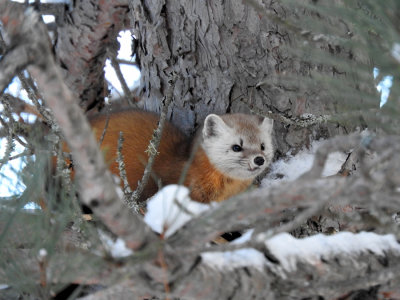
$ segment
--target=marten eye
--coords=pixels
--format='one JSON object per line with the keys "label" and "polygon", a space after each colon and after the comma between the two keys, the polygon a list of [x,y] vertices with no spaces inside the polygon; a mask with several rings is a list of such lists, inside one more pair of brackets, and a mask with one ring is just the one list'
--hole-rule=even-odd
{"label": "marten eye", "polygon": [[264,151],[265,150],[265,146],[264,143],[261,143],[261,151]]}
{"label": "marten eye", "polygon": [[237,145],[233,145],[232,148],[232,149],[234,152],[238,152],[242,151],[242,147],[236,144]]}

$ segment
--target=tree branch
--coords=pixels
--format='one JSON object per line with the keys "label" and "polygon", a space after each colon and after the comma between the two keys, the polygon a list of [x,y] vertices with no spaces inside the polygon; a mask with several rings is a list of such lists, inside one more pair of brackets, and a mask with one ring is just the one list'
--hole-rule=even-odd
{"label": "tree branch", "polygon": [[[30,11],[25,14],[8,1],[2,0],[0,4],[0,18],[12,41],[16,44],[20,41],[24,41],[24,45],[29,45],[29,57],[35,58],[29,61],[22,56],[20,60],[32,63],[29,69],[44,97],[46,104],[53,112],[55,118],[62,129],[65,138],[72,152],[76,168],[76,173],[80,183],[79,187],[81,200],[87,205],[92,208],[95,214],[116,234],[125,240],[129,248],[136,249],[142,246],[145,241],[156,239],[154,234],[140,218],[124,208],[123,204],[118,195],[110,173],[107,169],[92,132],[86,119],[69,90],[64,83],[60,71],[53,61],[50,45],[46,39],[47,35],[46,29],[35,12]],[[27,52],[21,47],[20,54],[27,56]],[[0,72],[0,78],[5,77],[4,73]],[[7,54],[3,59],[8,59]]]}
{"label": "tree branch", "polygon": [[[394,169],[399,163],[392,157],[390,161],[386,161],[387,157],[385,157],[384,164],[379,169],[375,168],[364,171],[369,173],[374,172],[374,176],[368,178],[359,173],[355,174],[351,177],[332,176],[328,178],[318,179],[314,176],[305,176],[295,181],[285,183],[265,189],[259,189],[234,197],[227,201],[221,203],[217,208],[208,211],[185,225],[185,229],[178,232],[168,240],[173,248],[184,243],[186,251],[194,251],[217,236],[222,232],[228,232],[248,228],[262,220],[265,226],[280,223],[282,210],[292,207],[310,208],[299,216],[302,221],[311,214],[317,213],[324,209],[328,203],[339,204],[358,204],[363,206],[372,204],[383,207],[395,207],[399,201],[394,199],[396,193],[395,188],[381,190],[382,182],[389,181],[396,181],[391,186],[400,186],[399,170]],[[378,153],[383,149],[400,145],[399,137],[387,136],[388,137],[374,138],[368,145],[369,149]],[[342,148],[346,143],[349,147],[353,147],[363,141],[360,135],[354,135],[335,138],[335,146],[332,150]],[[317,162],[308,174],[317,174],[322,166]],[[385,171],[386,165],[393,165],[390,175]],[[324,148],[327,152],[332,143],[328,142]],[[382,200],[374,202],[375,197]],[[198,237],[193,240],[193,236]]]}
{"label": "tree branch", "polygon": [[148,147],[147,152],[149,153],[149,157],[147,165],[146,165],[142,179],[138,183],[138,185],[136,189],[133,193],[129,202],[132,203],[137,203],[139,200],[144,188],[147,184],[151,174],[151,170],[155,160],[156,155],[158,155],[158,148],[160,144],[163,130],[166,119],[169,106],[172,101],[173,93],[173,89],[176,78],[174,77],[169,83],[167,91],[166,96],[163,102],[163,106],[158,125],[154,132],[151,140]]}

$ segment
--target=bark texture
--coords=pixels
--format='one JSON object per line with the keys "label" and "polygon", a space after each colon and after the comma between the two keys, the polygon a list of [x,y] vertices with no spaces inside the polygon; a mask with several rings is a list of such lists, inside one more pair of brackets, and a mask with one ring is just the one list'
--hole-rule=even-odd
{"label": "bark texture", "polygon": [[111,47],[116,47],[116,39],[120,31],[124,29],[127,22],[128,5],[128,1],[124,0],[102,1],[92,1],[81,0],[71,2],[72,7],[65,14],[62,19],[58,19],[59,24],[57,32],[58,39],[56,44],[55,51],[59,63],[63,68],[63,75],[70,90],[74,92],[74,96],[85,110],[89,110],[97,105],[101,107],[103,105],[104,98],[108,93],[107,84],[104,77],[104,70],[105,61],[108,56],[107,49]]}
{"label": "bark texture", "polygon": [[[145,108],[154,111],[160,111],[160,99],[165,93],[166,82],[170,73],[175,72],[180,76],[175,87],[171,119],[188,133],[201,123],[208,113],[248,112],[253,108],[265,115],[270,111],[292,118],[298,117],[307,112],[318,116],[333,111],[333,105],[326,105],[329,101],[321,101],[321,94],[318,86],[313,90],[299,89],[298,84],[284,83],[278,76],[286,74],[308,74],[311,66],[304,64],[289,53],[286,47],[290,46],[292,37],[281,29],[276,20],[277,14],[281,17],[294,12],[279,1],[245,1],[241,2],[221,1],[206,2],[202,1],[132,1],[131,6],[139,45],[137,53],[142,72],[142,94]],[[311,136],[327,135],[326,128],[317,134],[310,129],[276,123],[275,128],[279,153],[285,153],[289,150],[307,144]]]}

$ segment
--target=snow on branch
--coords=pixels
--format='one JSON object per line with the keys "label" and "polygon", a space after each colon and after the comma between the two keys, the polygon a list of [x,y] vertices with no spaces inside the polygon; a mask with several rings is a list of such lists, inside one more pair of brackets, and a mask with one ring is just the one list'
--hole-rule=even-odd
{"label": "snow on branch", "polygon": [[[327,236],[320,234],[302,239],[297,239],[286,233],[279,234],[265,241],[265,245],[270,252],[279,262],[283,270],[288,272],[295,271],[297,266],[298,262],[303,262],[315,265],[321,262],[322,259],[329,260],[342,255],[356,258],[359,255],[363,253],[372,253],[379,256],[384,256],[388,251],[400,256],[400,245],[396,240],[395,236],[391,234],[384,235],[380,235],[370,232],[363,232],[356,234],[348,232],[340,232],[331,236]],[[261,239],[262,235],[256,238]]]}
{"label": "snow on branch", "polygon": [[[180,290],[181,295],[197,295],[200,291],[190,284],[194,281],[208,281],[210,277],[214,280],[213,286],[217,288],[206,290],[199,299],[221,299],[226,295],[230,295],[231,299],[299,299],[318,296],[328,299],[337,298],[357,289],[365,289],[392,281],[386,288],[395,287],[399,285],[398,267],[399,269],[400,246],[393,235],[382,235],[366,232],[355,234],[344,232],[331,236],[318,235],[302,239],[296,239],[285,232],[265,240],[263,235],[257,235],[256,242],[263,245],[265,249],[244,248],[226,252],[209,252],[201,254],[201,262],[198,268],[192,273],[190,278],[185,278],[184,284],[190,288]],[[240,282],[244,289],[236,289],[229,279],[235,282]],[[224,285],[223,291],[218,287]]]}
{"label": "snow on branch", "polygon": [[246,248],[223,252],[206,252],[201,254],[203,263],[211,267],[219,269],[231,269],[247,267],[261,268],[264,267],[277,271],[290,273],[296,271],[299,263],[304,263],[317,266],[325,261],[331,260],[337,257],[348,257],[357,258],[358,255],[371,253],[375,255],[382,256],[390,252],[400,257],[400,245],[393,234],[380,235],[370,232],[363,232],[355,234],[348,232],[341,232],[331,236],[321,234],[301,239],[297,239],[287,233],[281,233],[268,239],[264,240],[267,234],[258,234],[255,238],[258,243],[264,243],[266,248],[266,253],[262,253],[258,250],[253,248]]}
{"label": "snow on branch", "polygon": [[144,219],[147,224],[155,231],[166,237],[170,236],[178,230],[193,217],[198,215],[202,212],[209,209],[209,205],[204,204],[192,201],[189,197],[189,189],[183,186],[174,185],[170,185],[165,187],[154,196],[148,200],[147,207],[147,212]]}

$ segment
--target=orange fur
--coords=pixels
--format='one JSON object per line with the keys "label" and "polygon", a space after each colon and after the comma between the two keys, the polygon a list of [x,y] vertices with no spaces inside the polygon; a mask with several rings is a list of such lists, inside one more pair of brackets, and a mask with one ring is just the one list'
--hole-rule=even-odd
{"label": "orange fur", "polygon": [[[140,111],[127,110],[111,114],[104,139],[101,146],[105,153],[106,162],[110,164],[110,169],[114,174],[119,175],[118,165],[115,161],[117,154],[117,147],[120,130],[124,135],[123,153],[128,182],[132,189],[136,189],[138,181],[142,178],[144,169],[147,162],[148,156],[145,152],[158,121],[159,117],[152,113]],[[207,203],[211,201],[222,201],[244,190],[251,184],[252,180],[240,180],[227,177],[215,168],[210,162],[203,149],[199,147],[183,184],[191,189],[191,198],[196,201]],[[152,169],[153,175],[143,192],[141,199],[144,200],[151,196],[158,190],[154,177],[161,179],[163,185],[178,183],[183,168],[190,155],[191,147],[190,141],[178,128],[167,122],[165,126],[159,149]],[[101,115],[90,120],[97,138],[100,139],[106,123],[106,115]]]}

